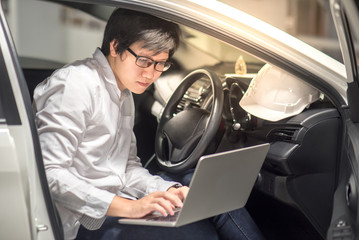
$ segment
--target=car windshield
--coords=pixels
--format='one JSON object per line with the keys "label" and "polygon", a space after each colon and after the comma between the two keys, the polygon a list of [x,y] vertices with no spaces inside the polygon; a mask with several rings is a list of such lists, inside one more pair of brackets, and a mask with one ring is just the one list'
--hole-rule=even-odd
{"label": "car windshield", "polygon": [[241,1],[221,0],[221,2],[225,3],[270,24],[295,37],[339,61],[343,63],[339,42],[332,17],[330,11],[330,1],[324,0],[279,0],[259,1],[245,0]]}

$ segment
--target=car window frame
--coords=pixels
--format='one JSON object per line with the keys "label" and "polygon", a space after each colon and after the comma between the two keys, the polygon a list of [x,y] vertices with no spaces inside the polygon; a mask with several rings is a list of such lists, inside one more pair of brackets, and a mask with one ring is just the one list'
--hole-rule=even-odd
{"label": "car window frame", "polygon": [[[0,118],[4,118],[4,120],[6,115],[6,121],[8,125],[20,125],[21,123],[19,113],[17,109],[15,100],[14,95],[12,89],[10,85],[10,79],[7,71],[6,64],[0,45],[0,64],[0,78],[0,100],[3,116],[0,115]],[[0,21],[0,27],[4,30],[4,26],[2,21]]]}
{"label": "car window frame", "polygon": [[359,123],[359,87],[358,68],[353,36],[359,41],[359,32],[357,28],[351,26],[356,26],[357,23],[359,23],[359,16],[357,7],[352,0],[331,0],[331,10],[339,41],[344,63],[346,68],[348,88],[347,89],[348,106],[350,109],[350,118],[353,123]]}

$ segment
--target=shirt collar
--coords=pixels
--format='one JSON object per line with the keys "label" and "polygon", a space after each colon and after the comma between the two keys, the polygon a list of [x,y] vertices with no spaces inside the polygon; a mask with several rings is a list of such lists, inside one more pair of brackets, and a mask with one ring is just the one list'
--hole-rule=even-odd
{"label": "shirt collar", "polygon": [[100,49],[98,48],[97,48],[94,53],[93,56],[94,59],[98,62],[105,77],[106,81],[112,84],[117,84],[116,81],[116,79],[113,72],[107,59]]}
{"label": "shirt collar", "polygon": [[122,91],[118,88],[115,76],[107,59],[100,49],[98,48],[94,51],[93,57],[99,64],[102,70],[106,81],[111,84],[117,89],[120,99],[123,99],[130,95],[130,91],[127,89],[126,89]]}

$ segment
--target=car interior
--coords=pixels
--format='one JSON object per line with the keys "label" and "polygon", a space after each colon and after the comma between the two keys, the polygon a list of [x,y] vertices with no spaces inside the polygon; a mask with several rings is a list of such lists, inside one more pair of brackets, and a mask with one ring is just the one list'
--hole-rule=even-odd
{"label": "car interior", "polygon": [[[319,100],[309,106],[298,115],[275,122],[264,120],[247,113],[239,104],[251,81],[265,63],[250,54],[234,48],[207,36],[206,41],[230,56],[222,55],[223,59],[216,57],[216,53],[211,54],[199,48],[197,42],[201,40],[205,34],[183,27],[184,34],[180,48],[174,57],[171,69],[163,74],[144,94],[134,96],[136,107],[136,120],[134,130],[137,138],[138,154],[143,164],[151,173],[156,174],[166,170],[160,166],[156,158],[156,134],[163,109],[180,83],[198,69],[204,69],[219,78],[223,92],[223,107],[220,111],[220,120],[218,129],[214,129],[214,137],[209,139],[203,154],[207,154],[251,146],[267,142],[271,144],[268,154],[246,207],[264,234],[269,239],[324,239],[331,219],[337,161],[340,147],[341,121],[339,113],[330,100],[322,93]],[[190,78],[192,82],[184,91],[171,112],[172,116],[191,109],[201,109],[209,115],[213,105],[213,86],[208,76],[204,74]],[[55,70],[65,64],[52,61],[21,57],[20,60],[31,98],[37,84],[49,76]],[[199,139],[192,144],[197,145]]]}

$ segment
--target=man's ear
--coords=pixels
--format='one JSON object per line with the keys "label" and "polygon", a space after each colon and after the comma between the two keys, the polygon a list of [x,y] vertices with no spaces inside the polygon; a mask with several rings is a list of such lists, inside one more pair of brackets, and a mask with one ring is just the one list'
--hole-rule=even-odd
{"label": "man's ear", "polygon": [[110,44],[110,54],[112,57],[116,57],[118,55],[116,51],[116,49],[117,43],[115,39],[111,41]]}

